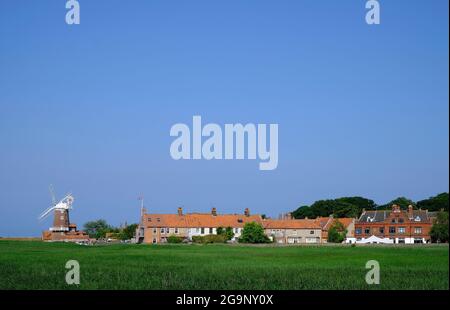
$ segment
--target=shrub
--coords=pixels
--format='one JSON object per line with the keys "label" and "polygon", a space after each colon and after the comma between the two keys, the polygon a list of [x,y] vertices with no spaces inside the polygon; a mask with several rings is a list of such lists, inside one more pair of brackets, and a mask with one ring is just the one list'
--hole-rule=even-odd
{"label": "shrub", "polygon": [[167,242],[170,243],[181,243],[183,240],[183,238],[178,236],[172,235],[171,235],[167,237]]}
{"label": "shrub", "polygon": [[328,242],[333,243],[341,243],[345,240],[347,232],[347,231],[343,225],[339,220],[334,220],[334,221],[328,232]]}
{"label": "shrub", "polygon": [[192,236],[192,241],[195,243],[201,243],[205,242],[202,240],[204,239],[203,236]]}
{"label": "shrub", "polygon": [[201,243],[205,244],[210,243],[225,243],[227,240],[225,235],[221,235],[209,234],[211,235],[201,236],[194,236],[192,237],[192,241],[195,243]]}
{"label": "shrub", "polygon": [[239,242],[244,243],[270,243],[271,241],[264,232],[264,230],[261,224],[255,222],[245,223],[242,233],[241,237],[239,238]]}
{"label": "shrub", "polygon": [[221,235],[225,236],[226,240],[231,240],[234,236],[233,228],[232,227],[228,227],[225,229],[222,227],[218,227],[217,230],[217,235]]}

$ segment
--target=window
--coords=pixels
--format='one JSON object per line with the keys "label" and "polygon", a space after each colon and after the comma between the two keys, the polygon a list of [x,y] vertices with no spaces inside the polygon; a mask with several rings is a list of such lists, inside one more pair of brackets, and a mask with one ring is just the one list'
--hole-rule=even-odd
{"label": "window", "polygon": [[153,238],[152,242],[153,244],[157,243],[157,242],[156,238]]}
{"label": "window", "polygon": [[404,234],[405,232],[405,227],[400,227],[399,226],[398,231],[400,234]]}
{"label": "window", "polygon": [[384,227],[380,227],[379,230],[380,233],[383,234],[384,234]]}
{"label": "window", "polygon": [[420,227],[415,227],[414,229],[414,233],[417,234],[421,234],[422,232],[422,228]]}
{"label": "window", "polygon": [[311,229],[310,234],[314,234],[314,231],[312,230]]}
{"label": "window", "polygon": [[362,229],[360,228],[356,228],[355,230],[355,234],[360,235],[362,231]]}
{"label": "window", "polygon": [[401,217],[399,220],[399,223],[403,223],[404,221],[403,217],[402,219]]}
{"label": "window", "polygon": [[213,234],[213,228],[209,228],[209,234]]}
{"label": "window", "polygon": [[398,243],[400,244],[404,244],[405,243],[405,239],[398,239]]}
{"label": "window", "polygon": [[389,233],[391,234],[395,234],[396,230],[396,228],[394,227],[389,227]]}
{"label": "window", "polygon": [[392,223],[396,223],[396,219],[394,217],[391,221]]}
{"label": "window", "polygon": [[160,231],[162,233],[164,233],[164,228],[161,228]]}
{"label": "window", "polygon": [[364,234],[370,234],[370,228],[366,227],[364,232],[366,233]]}
{"label": "window", "polygon": [[166,233],[169,233],[169,228],[166,228]]}
{"label": "window", "polygon": [[202,226],[201,230],[201,234],[204,234],[204,228]]}
{"label": "window", "polygon": [[152,221],[151,218],[146,219],[149,221],[147,222],[151,222]]}
{"label": "window", "polygon": [[153,230],[154,235],[155,234],[157,233],[157,229],[155,227]]}
{"label": "window", "polygon": [[178,234],[178,228],[175,228],[175,234]]}
{"label": "window", "polygon": [[238,228],[235,228],[235,233],[238,233]]}

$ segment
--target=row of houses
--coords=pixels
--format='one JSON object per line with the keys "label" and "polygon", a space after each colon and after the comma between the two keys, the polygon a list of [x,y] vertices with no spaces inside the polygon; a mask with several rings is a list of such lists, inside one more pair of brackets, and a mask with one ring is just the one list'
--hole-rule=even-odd
{"label": "row of houses", "polygon": [[252,215],[247,207],[243,214],[218,214],[216,208],[212,208],[211,213],[183,213],[182,208],[178,208],[177,214],[148,214],[144,208],[141,212],[141,219],[136,232],[136,240],[141,243],[166,243],[169,236],[173,235],[189,241],[194,236],[203,236],[217,233],[217,229],[231,227],[234,233],[233,242],[240,237],[245,224],[251,222],[257,222],[263,227],[266,234],[274,243],[287,244],[317,244],[326,243],[328,239],[328,232],[335,222],[339,221],[347,231],[345,243],[374,243],[397,244],[427,243],[431,241],[429,233],[436,213],[425,210],[414,210],[412,206],[405,210],[401,210],[399,206],[393,205],[391,210],[363,211],[359,219],[347,218],[320,217],[315,219],[294,219],[289,215],[281,219],[265,219],[260,215]]}
{"label": "row of houses", "polygon": [[[328,230],[334,221],[332,217],[312,219],[292,219],[290,217],[278,220],[270,219],[263,219],[261,215],[251,215],[250,211],[247,207],[243,214],[218,214],[216,208],[212,208],[211,213],[183,213],[182,208],[178,208],[177,214],[150,214],[144,209],[141,215],[141,219],[136,234],[137,241],[143,243],[152,243],[154,244],[167,242],[167,238],[172,235],[180,237],[186,240],[192,240],[192,236],[203,236],[213,234],[217,234],[217,229],[220,227],[224,228],[231,227],[234,234],[233,241],[236,241],[241,235],[245,224],[251,222],[256,222],[262,225],[268,237],[276,243],[293,244],[300,243],[317,244],[327,242],[327,238]],[[353,236],[355,228],[355,219],[346,218],[344,219],[338,219],[348,231],[348,237]]]}

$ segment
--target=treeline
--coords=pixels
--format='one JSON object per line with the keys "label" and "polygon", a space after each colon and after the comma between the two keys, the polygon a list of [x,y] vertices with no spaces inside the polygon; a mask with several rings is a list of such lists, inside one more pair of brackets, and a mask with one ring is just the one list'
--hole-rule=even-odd
{"label": "treeline", "polygon": [[410,204],[416,209],[426,209],[430,211],[438,211],[443,210],[448,212],[449,208],[449,193],[442,193],[432,197],[415,202],[405,197],[399,197],[383,205],[377,205],[373,200],[362,197],[344,197],[335,199],[319,200],[308,206],[302,206],[292,212],[292,216],[298,219],[324,217],[332,215],[337,218],[349,217],[356,218],[360,216],[363,210],[389,210],[393,204],[399,205],[401,209],[407,209]]}
{"label": "treeline", "polygon": [[103,219],[98,219],[100,220],[90,221],[84,224],[84,231],[88,234],[90,238],[101,239],[108,237],[109,238],[120,240],[129,240],[134,237],[136,228],[137,228],[137,224],[124,225],[123,227],[115,227],[109,224]]}

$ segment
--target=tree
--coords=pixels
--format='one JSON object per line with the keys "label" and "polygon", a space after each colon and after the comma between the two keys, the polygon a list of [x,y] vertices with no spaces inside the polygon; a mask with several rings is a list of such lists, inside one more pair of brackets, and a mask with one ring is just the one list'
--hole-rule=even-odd
{"label": "tree", "polygon": [[299,208],[292,212],[292,216],[297,219],[303,219],[307,217],[310,218],[314,218],[315,216],[312,209],[308,206],[300,206]]}
{"label": "tree", "polygon": [[129,240],[135,236],[136,229],[138,225],[139,224],[132,224],[125,226],[120,233],[120,239],[123,240]]}
{"label": "tree", "polygon": [[233,239],[234,235],[235,235],[233,231],[233,228],[231,227],[227,227],[225,233],[225,237],[226,235],[227,240],[229,240]]}
{"label": "tree", "polygon": [[445,243],[449,242],[449,217],[448,212],[439,212],[436,218],[430,231],[430,234],[432,242]]}
{"label": "tree", "polygon": [[307,218],[326,217],[330,216],[332,214],[336,217],[357,217],[361,214],[363,209],[369,210],[373,210],[377,207],[373,200],[368,199],[363,197],[356,196],[354,197],[343,197],[335,199],[319,200],[315,202],[310,206],[301,206],[296,210],[292,212],[293,217],[299,219]]}
{"label": "tree", "polygon": [[232,227],[228,227],[225,229],[222,227],[218,227],[217,230],[217,235],[222,235],[224,236],[226,240],[230,240],[234,237],[234,233]]}
{"label": "tree", "polygon": [[264,232],[262,225],[256,222],[250,222],[245,224],[242,233],[241,237],[239,238],[239,242],[244,243],[268,243],[271,241],[270,240]]}
{"label": "tree", "polygon": [[417,207],[419,208],[426,209],[430,211],[438,211],[443,210],[448,212],[449,210],[449,194],[447,193],[442,193],[428,199],[425,199],[417,202]]}
{"label": "tree", "polygon": [[335,219],[328,231],[328,242],[335,243],[341,243],[345,240],[347,232],[347,231],[343,225],[339,220]]}
{"label": "tree", "polygon": [[363,209],[368,210],[374,210],[378,207],[377,206],[373,200],[358,196],[354,196],[356,197],[344,197],[336,199],[336,201],[350,204],[354,206],[358,209],[359,214],[357,215],[361,214]]}
{"label": "tree", "polygon": [[400,208],[404,210],[408,208],[409,205],[412,205],[414,208],[416,205],[412,200],[405,197],[399,197],[391,201],[387,204],[379,207],[381,208],[379,209],[390,209],[394,204],[399,206]]}
{"label": "tree", "polygon": [[103,238],[105,237],[107,232],[111,232],[112,228],[105,220],[101,219],[94,221],[90,221],[84,224],[84,228],[85,232],[89,235],[90,238],[97,238],[95,239]]}
{"label": "tree", "polygon": [[334,217],[339,218],[355,218],[359,216],[360,215],[360,211],[357,206],[344,202],[339,202],[339,203],[335,208],[333,213]]}

